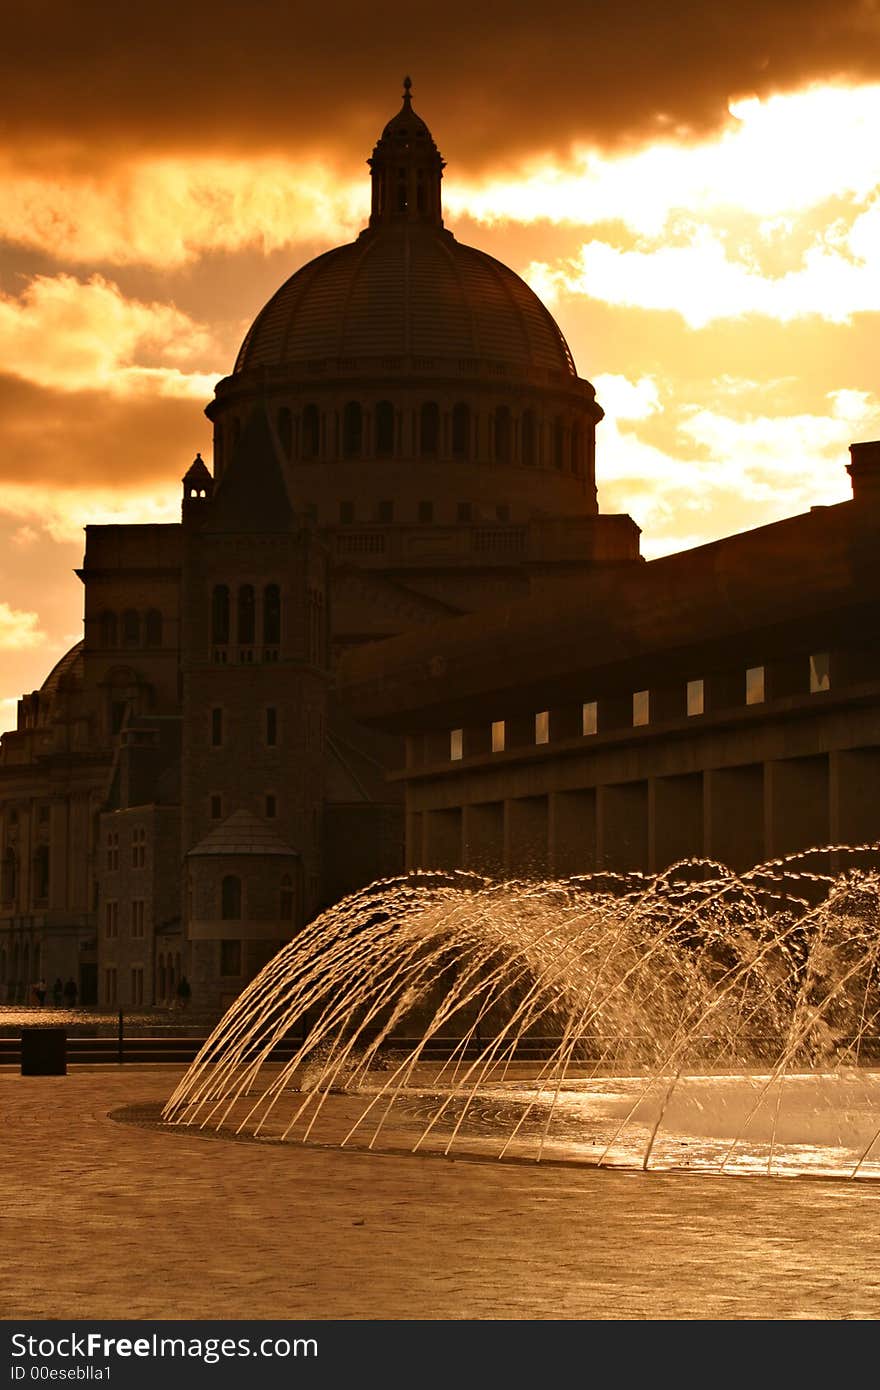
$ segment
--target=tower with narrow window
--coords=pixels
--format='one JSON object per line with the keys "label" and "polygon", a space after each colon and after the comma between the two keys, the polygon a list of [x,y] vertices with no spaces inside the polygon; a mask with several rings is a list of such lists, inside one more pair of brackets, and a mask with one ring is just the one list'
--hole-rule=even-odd
{"label": "tower with narrow window", "polygon": [[181,827],[183,919],[195,1000],[208,1008],[234,997],[265,961],[313,914],[319,900],[321,819],[327,676],[326,556],[322,546],[291,500],[281,464],[279,441],[265,409],[256,407],[247,421],[233,457],[218,487],[201,475],[184,479],[181,653],[182,707]]}

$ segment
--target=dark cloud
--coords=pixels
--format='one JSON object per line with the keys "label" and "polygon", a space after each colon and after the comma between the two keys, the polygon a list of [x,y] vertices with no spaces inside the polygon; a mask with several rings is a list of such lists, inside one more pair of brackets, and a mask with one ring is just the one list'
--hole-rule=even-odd
{"label": "dark cloud", "polygon": [[64,392],[41,387],[7,374],[0,374],[0,482],[43,487],[83,488],[111,487],[123,494],[145,484],[175,487],[198,449],[210,458],[211,429],[196,400],[114,395],[97,391]]}
{"label": "dark cloud", "polygon": [[786,90],[812,80],[845,77],[862,80],[880,76],[880,11],[875,0],[629,0],[577,0],[539,5],[530,0],[478,5],[457,0],[438,6],[365,5],[359,0],[322,6],[250,0],[119,6],[106,0],[72,5],[63,0],[34,0],[6,14],[0,70],[4,113],[0,138],[20,152],[44,148],[89,162],[135,149],[329,149],[347,162],[366,155],[382,121],[396,109],[400,79],[407,69],[413,74],[416,106],[431,125],[443,152],[461,166],[537,148],[563,149],[573,137],[616,143],[660,128],[706,130],[724,121],[730,95]]}

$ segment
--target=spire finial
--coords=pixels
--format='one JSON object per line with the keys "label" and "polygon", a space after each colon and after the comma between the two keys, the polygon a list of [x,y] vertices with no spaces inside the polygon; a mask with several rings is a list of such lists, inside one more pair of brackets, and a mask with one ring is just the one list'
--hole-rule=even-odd
{"label": "spire finial", "polygon": [[408,75],[403,78],[403,86],[404,90],[403,95],[403,102],[408,105],[411,103],[411,90],[412,84],[410,76]]}

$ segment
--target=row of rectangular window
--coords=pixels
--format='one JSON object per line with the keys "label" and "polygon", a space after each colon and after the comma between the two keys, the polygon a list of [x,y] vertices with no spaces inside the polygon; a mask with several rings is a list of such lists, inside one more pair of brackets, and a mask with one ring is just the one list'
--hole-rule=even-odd
{"label": "row of rectangular window", "polygon": [[[131,843],[131,861],[132,867],[142,868],[146,866],[146,829],[142,827],[135,827],[132,832]],[[109,832],[107,836],[106,849],[106,867],[108,871],[119,870],[119,832]]]}
{"label": "row of rectangular window", "polygon": [[[131,938],[143,938],[145,933],[145,900],[133,900],[131,904]],[[119,938],[119,902],[115,900],[105,902],[105,934],[108,939]]]}
{"label": "row of rectangular window", "polygon": [[[828,653],[811,654],[809,661],[810,693],[820,693],[830,690],[830,658]],[[748,668],[745,674],[745,704],[754,705],[765,702],[765,666]],[[686,710],[688,718],[705,714],[705,684],[703,678],[686,682]],[[632,693],[632,727],[646,727],[651,721],[651,692],[646,689]],[[598,734],[598,701],[589,701],[582,704],[581,721],[581,732],[584,737]],[[536,745],[550,743],[550,711],[545,709],[534,715],[534,741]],[[506,744],[506,720],[498,720],[491,724],[491,752],[504,752]],[[462,760],[464,753],[464,729],[455,729],[450,732],[450,761]]]}
{"label": "row of rectangular window", "polygon": [[[476,520],[482,522],[489,520],[508,522],[510,518],[510,505],[506,503],[495,504],[493,517],[487,517],[485,508],[463,500],[457,504],[456,521],[460,523],[469,523]],[[395,503],[391,500],[380,500],[377,505],[375,519],[380,524],[389,524],[395,521]],[[435,506],[433,501],[428,499],[417,502],[417,518],[419,523],[432,523],[435,519]],[[355,502],[342,500],[339,504],[339,522],[343,525],[353,525],[356,519],[355,512]],[[317,524],[318,516],[317,507],[313,504],[307,504],[306,512],[310,520]],[[374,518],[366,518],[370,523]]]}
{"label": "row of rectangular window", "polygon": [[[118,1002],[118,977],[117,966],[107,966],[104,973],[104,986],[105,1004],[114,1005]],[[144,1004],[144,966],[136,966],[131,968],[131,1004],[138,1006]]]}

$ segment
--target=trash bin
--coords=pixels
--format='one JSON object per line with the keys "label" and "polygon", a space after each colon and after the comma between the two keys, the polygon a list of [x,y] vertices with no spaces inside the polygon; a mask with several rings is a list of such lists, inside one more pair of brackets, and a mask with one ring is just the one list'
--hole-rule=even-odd
{"label": "trash bin", "polygon": [[21,1037],[21,1074],[30,1076],[39,1075],[66,1075],[67,1067],[67,1031],[62,1027],[35,1026],[22,1029]]}

